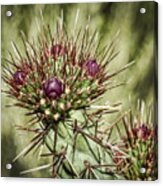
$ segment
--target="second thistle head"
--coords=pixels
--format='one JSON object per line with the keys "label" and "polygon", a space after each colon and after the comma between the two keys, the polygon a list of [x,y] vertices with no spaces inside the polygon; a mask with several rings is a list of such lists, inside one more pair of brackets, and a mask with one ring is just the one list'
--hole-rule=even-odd
{"label": "second thistle head", "polygon": [[[152,113],[153,109],[151,108],[148,110],[142,110],[145,106],[146,105],[142,102],[140,106],[140,110],[137,111],[137,115],[132,111],[130,111],[127,115],[123,116],[122,120],[122,124],[124,124],[120,127],[124,127],[125,131],[125,133],[121,131],[119,134],[121,138],[121,142],[119,143],[118,141],[117,145],[119,149],[117,149],[119,150],[114,152],[113,161],[114,162],[116,166],[117,172],[121,172],[126,179],[133,180],[155,180],[157,177],[157,134],[155,121],[151,116],[151,112],[154,116],[154,112]],[[147,117],[147,118],[143,117],[146,113]],[[140,170],[144,169],[144,171],[143,172]]]}

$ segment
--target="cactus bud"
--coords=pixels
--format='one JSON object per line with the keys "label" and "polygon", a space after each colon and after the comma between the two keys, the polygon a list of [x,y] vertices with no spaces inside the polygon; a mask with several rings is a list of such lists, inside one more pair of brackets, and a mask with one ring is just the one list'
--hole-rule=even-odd
{"label": "cactus bud", "polygon": [[64,87],[63,83],[58,79],[56,78],[52,78],[48,80],[44,83],[43,88],[44,93],[48,98],[52,99],[56,99],[60,98],[64,91]]}
{"label": "cactus bud", "polygon": [[94,77],[99,73],[100,69],[100,68],[95,59],[93,60],[88,60],[84,65],[84,66],[86,70],[86,72],[89,76]]}
{"label": "cactus bud", "polygon": [[53,45],[51,48],[51,54],[53,57],[55,61],[59,56],[63,56],[66,52],[66,49],[61,45],[59,44],[55,44],[57,45]]}
{"label": "cactus bud", "polygon": [[22,85],[23,84],[26,77],[26,73],[20,70],[18,70],[18,72],[17,70],[13,76],[14,80],[17,85]]}
{"label": "cactus bud", "polygon": [[134,134],[139,138],[143,140],[147,140],[149,138],[152,131],[144,124],[142,124],[139,128],[135,128],[133,131]]}

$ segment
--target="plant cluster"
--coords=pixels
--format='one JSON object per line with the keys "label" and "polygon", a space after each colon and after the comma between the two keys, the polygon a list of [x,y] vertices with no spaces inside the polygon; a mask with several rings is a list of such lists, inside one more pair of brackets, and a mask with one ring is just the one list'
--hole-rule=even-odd
{"label": "plant cluster", "polygon": [[[13,105],[26,109],[26,115],[32,119],[25,125],[17,126],[17,130],[22,130],[33,133],[33,137],[25,148],[14,158],[13,163],[19,158],[43,147],[45,148],[40,154],[41,157],[51,158],[49,164],[44,165],[21,172],[27,173],[44,169],[51,170],[52,177],[63,178],[111,179],[124,179],[145,180],[157,178],[157,159],[155,150],[156,140],[156,136],[153,121],[150,120],[142,122],[138,116],[135,121],[135,117],[131,111],[129,120],[126,115],[121,117],[125,131],[120,127],[121,121],[116,122],[112,125],[107,124],[103,119],[103,115],[119,112],[118,103],[104,107],[96,107],[92,109],[93,105],[110,89],[123,85],[125,83],[114,84],[113,78],[131,66],[133,61],[113,72],[109,70],[109,65],[118,54],[116,51],[115,38],[109,44],[101,48],[97,30],[92,33],[89,28],[89,24],[83,29],[77,29],[75,24],[73,33],[67,33],[62,18],[57,20],[56,31],[53,35],[49,25],[42,27],[43,32],[36,43],[28,41],[23,32],[21,32],[22,39],[24,46],[24,55],[14,42],[12,44],[14,51],[9,53],[11,59],[5,59],[6,62],[3,68],[3,80],[8,86],[8,90],[3,91],[9,96],[17,101]],[[113,131],[117,131],[119,140],[115,142],[111,142],[115,135]],[[139,171],[143,167],[147,169],[144,174]]]}

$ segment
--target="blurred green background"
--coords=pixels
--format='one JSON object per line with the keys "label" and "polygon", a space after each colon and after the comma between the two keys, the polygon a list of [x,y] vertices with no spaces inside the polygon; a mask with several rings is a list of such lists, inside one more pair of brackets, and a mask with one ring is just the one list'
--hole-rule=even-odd
{"label": "blurred green background", "polygon": [[[2,6],[1,12],[2,24],[2,57],[8,57],[8,51],[13,52],[11,45],[11,41],[15,41],[20,49],[22,45],[19,32],[22,29],[29,39],[36,38],[38,33],[36,27],[40,20],[40,9],[42,10],[45,21],[55,28],[56,17],[60,15],[62,9],[64,13],[64,20],[69,31],[73,31],[73,25],[77,9],[80,9],[80,18],[77,26],[80,27],[84,25],[89,15],[91,16],[91,27],[93,30],[97,28],[100,34],[103,36],[102,45],[109,43],[109,42],[117,31],[120,30],[119,38],[116,44],[117,49],[120,53],[110,66],[110,71],[114,71],[131,61],[135,59],[135,65],[114,79],[118,82],[127,81],[127,85],[108,91],[103,98],[103,102],[108,101],[112,103],[119,102],[123,103],[122,111],[127,109],[131,105],[136,105],[137,99],[143,99],[146,103],[150,103],[154,101],[157,94],[156,89],[156,71],[157,67],[155,63],[157,56],[156,52],[157,48],[156,32],[157,33],[155,18],[156,11],[154,2],[132,2],[130,3],[106,3],[74,4],[58,4],[36,5],[14,5]],[[22,158],[16,162],[11,170],[6,170],[6,164],[11,162],[12,160],[22,149],[28,142],[30,134],[23,133],[15,130],[14,125],[21,125],[27,121],[23,110],[16,108],[6,108],[5,104],[11,104],[13,101],[2,94],[1,107],[2,113],[2,117],[1,121],[2,125],[2,176],[9,176],[16,177],[20,176],[19,171],[33,167],[38,166],[40,163],[34,155],[30,155],[23,159]],[[49,173],[45,171],[42,171],[29,174],[24,176],[31,177],[50,177]],[[13,14],[10,18],[6,16],[6,11],[11,10]],[[146,8],[146,13],[141,15],[140,10],[141,6],[142,7]],[[112,123],[116,116],[107,118],[108,123]],[[2,88],[7,89],[6,85],[2,82]],[[5,63],[3,59],[1,63]]]}

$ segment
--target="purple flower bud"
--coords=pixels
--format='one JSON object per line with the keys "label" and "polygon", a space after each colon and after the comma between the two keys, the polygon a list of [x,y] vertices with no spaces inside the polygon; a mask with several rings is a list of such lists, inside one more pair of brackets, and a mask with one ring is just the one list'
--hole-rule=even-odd
{"label": "purple flower bud", "polygon": [[66,53],[66,49],[61,45],[59,44],[55,44],[57,45],[53,45],[51,49],[51,54],[55,60],[56,59],[58,58],[56,57],[62,56]]}
{"label": "purple flower bud", "polygon": [[145,124],[144,125],[143,123],[140,127],[135,130],[135,132],[138,138],[139,136],[139,138],[144,140],[148,139],[149,135],[150,137],[151,131]]}
{"label": "purple flower bud", "polygon": [[65,88],[63,83],[58,79],[56,78],[52,78],[50,79],[45,82],[43,86],[43,90],[46,96],[51,99],[56,99],[60,98],[62,93],[64,92],[64,88]]}
{"label": "purple flower bud", "polygon": [[20,70],[16,72],[15,73],[13,76],[14,80],[17,85],[22,85],[23,84],[26,77],[26,73]]}
{"label": "purple flower bud", "polygon": [[85,66],[86,72],[87,74],[93,77],[96,76],[97,72],[98,74],[100,70],[100,68],[95,59],[93,60],[89,60],[85,63],[84,68]]}

